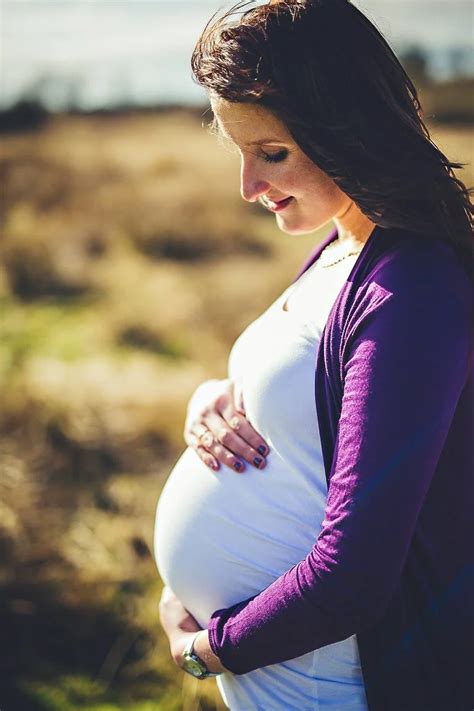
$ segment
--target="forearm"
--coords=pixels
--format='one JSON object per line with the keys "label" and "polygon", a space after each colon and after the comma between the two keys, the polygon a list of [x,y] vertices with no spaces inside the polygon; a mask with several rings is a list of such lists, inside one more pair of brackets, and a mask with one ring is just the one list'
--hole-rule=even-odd
{"label": "forearm", "polygon": [[361,626],[365,626],[377,611],[371,604],[373,591],[367,589],[365,595],[351,594],[351,582],[344,586],[335,580],[341,578],[340,573],[325,580],[310,570],[307,558],[285,573],[259,594],[227,609],[216,610],[211,616],[208,627],[208,636],[211,647],[226,667],[235,674],[245,674],[255,669],[299,657],[316,649],[345,639],[358,632]]}

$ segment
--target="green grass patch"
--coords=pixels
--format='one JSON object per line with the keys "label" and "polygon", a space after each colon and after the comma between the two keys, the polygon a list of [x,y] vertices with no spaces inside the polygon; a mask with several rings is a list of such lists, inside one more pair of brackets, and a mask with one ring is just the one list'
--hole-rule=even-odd
{"label": "green grass patch", "polygon": [[2,311],[1,328],[2,336],[0,344],[0,374],[13,369],[20,369],[30,356],[51,357],[66,361],[79,360],[98,352],[103,343],[103,327],[94,306],[89,304],[65,304],[53,302],[39,302],[26,304],[5,297],[0,305]]}

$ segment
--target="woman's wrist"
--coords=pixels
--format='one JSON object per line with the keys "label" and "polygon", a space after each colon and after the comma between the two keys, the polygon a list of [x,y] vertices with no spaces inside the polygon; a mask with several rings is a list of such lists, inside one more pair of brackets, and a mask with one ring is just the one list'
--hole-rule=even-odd
{"label": "woman's wrist", "polygon": [[181,632],[172,643],[172,655],[177,665],[182,668],[183,664],[183,654],[184,650],[189,643],[191,638],[195,637],[193,649],[194,653],[204,662],[209,672],[220,673],[228,671],[222,664],[219,658],[215,655],[210,646],[207,629],[197,632]]}
{"label": "woman's wrist", "polygon": [[219,673],[228,671],[222,664],[218,656],[215,655],[210,645],[209,640],[208,630],[206,629],[197,635],[194,645],[194,651],[205,664],[210,672]]}

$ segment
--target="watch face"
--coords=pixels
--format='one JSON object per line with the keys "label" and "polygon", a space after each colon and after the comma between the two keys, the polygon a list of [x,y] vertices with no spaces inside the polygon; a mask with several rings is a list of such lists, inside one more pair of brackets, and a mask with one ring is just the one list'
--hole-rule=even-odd
{"label": "watch face", "polygon": [[184,667],[185,671],[186,671],[194,676],[199,677],[205,673],[201,665],[197,661],[190,657],[187,657],[184,662]]}

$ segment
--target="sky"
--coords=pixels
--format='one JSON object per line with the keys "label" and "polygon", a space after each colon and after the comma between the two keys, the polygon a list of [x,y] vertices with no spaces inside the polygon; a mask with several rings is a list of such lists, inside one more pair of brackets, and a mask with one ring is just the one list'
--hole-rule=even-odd
{"label": "sky", "polygon": [[[203,100],[204,93],[191,79],[189,59],[197,37],[212,13],[221,7],[229,8],[234,2],[213,2],[209,0],[2,0],[1,45],[0,105],[8,106],[21,96],[39,96],[52,109],[76,103],[80,108],[93,108],[127,101],[137,104],[180,102],[198,103]],[[474,3],[469,0],[353,0],[355,4],[375,23],[396,50],[417,44],[430,53],[430,66],[440,79],[449,74],[453,50],[464,51],[465,71],[474,73]]]}

